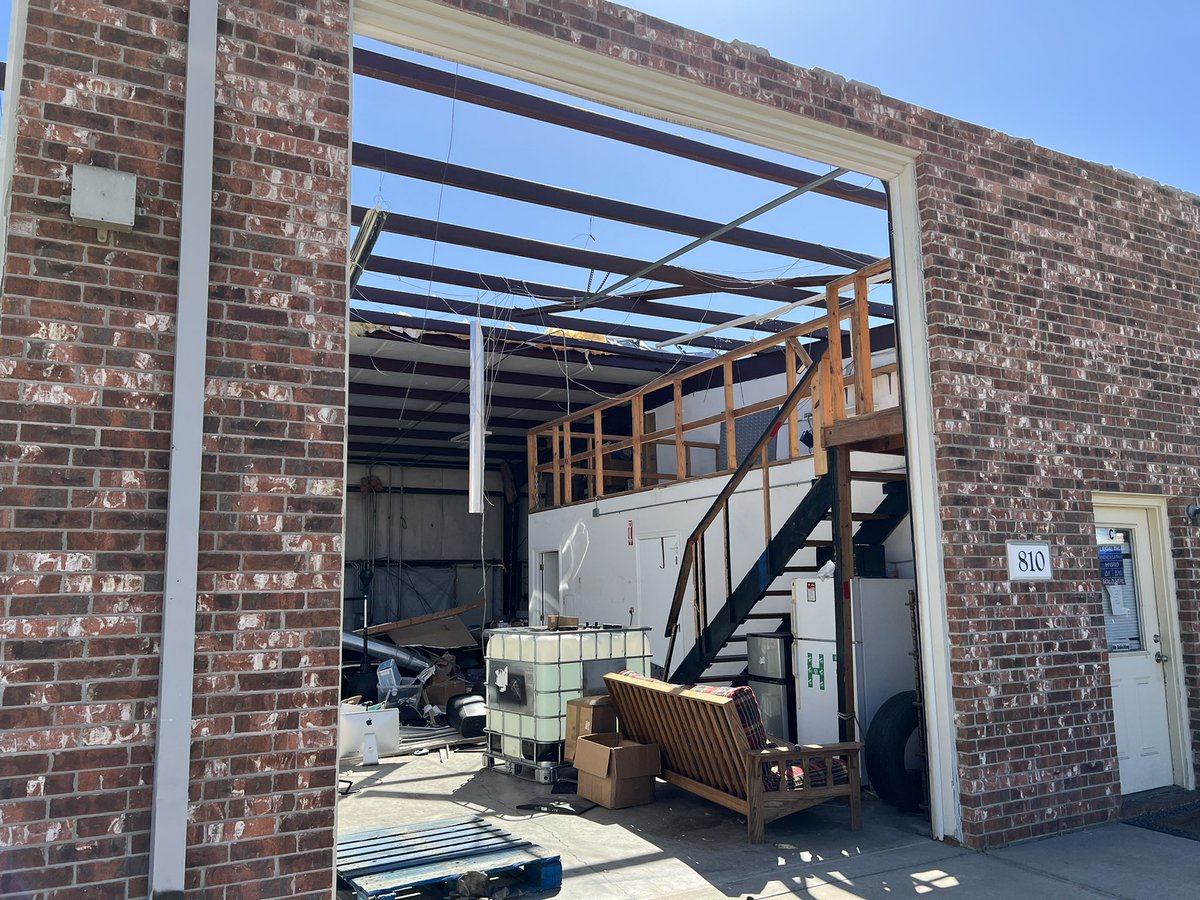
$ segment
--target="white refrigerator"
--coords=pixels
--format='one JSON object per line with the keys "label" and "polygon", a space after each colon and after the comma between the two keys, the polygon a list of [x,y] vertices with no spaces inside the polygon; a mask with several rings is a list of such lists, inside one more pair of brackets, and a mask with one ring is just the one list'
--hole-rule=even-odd
{"label": "white refrigerator", "polygon": [[[856,579],[852,582],[857,738],[861,740],[880,705],[895,693],[915,688],[910,615],[907,603],[914,582],[903,579]],[[839,741],[836,642],[836,584],[834,580],[803,576],[792,583],[793,662],[797,688],[797,740],[802,743],[823,743]]]}
{"label": "white refrigerator", "polygon": [[792,587],[792,620],[794,639],[794,670],[797,683],[797,740],[801,743],[831,743],[839,741],[836,657],[835,580],[812,577],[794,580]]}

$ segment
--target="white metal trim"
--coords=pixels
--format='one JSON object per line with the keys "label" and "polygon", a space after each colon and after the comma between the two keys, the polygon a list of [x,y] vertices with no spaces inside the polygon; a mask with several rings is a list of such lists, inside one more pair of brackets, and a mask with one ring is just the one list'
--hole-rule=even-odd
{"label": "white metal trim", "polygon": [[0,248],[7,248],[8,227],[15,170],[16,140],[16,116],[22,72],[24,65],[25,36],[27,29],[29,0],[14,0],[11,11],[7,61],[3,90],[3,113],[0,119],[0,175],[3,179],[0,196]]}
{"label": "white metal trim", "polygon": [[1140,510],[1146,512],[1150,523],[1151,564],[1156,593],[1160,601],[1159,618],[1159,632],[1169,665],[1165,666],[1169,683],[1167,695],[1174,782],[1188,790],[1196,790],[1195,754],[1190,737],[1189,707],[1183,657],[1179,606],[1170,531],[1168,498],[1161,495],[1130,493],[1092,492],[1093,522],[1099,518],[1098,510],[1105,508]]}
{"label": "white metal trim", "polygon": [[948,836],[963,840],[958,762],[955,725],[940,502],[938,494],[928,335],[920,244],[920,229],[915,168],[910,162],[889,183],[891,216],[894,236],[893,279],[901,374],[917,594],[926,724],[926,749],[930,764],[930,801],[932,834],[937,838]]}
{"label": "white metal trim", "polygon": [[183,897],[185,882],[195,650],[204,399],[211,243],[212,193],[215,122],[218,0],[192,0],[189,6],[182,169],[180,244],[176,318],[162,626],[149,855],[149,891],[151,898]]}
{"label": "white metal trim", "polygon": [[892,192],[892,219],[897,235],[894,263],[898,334],[906,347],[902,369],[916,566],[923,650],[922,669],[926,687],[927,747],[931,762],[931,827],[934,838],[962,838],[941,532],[934,449],[933,419],[914,161],[919,151],[853,132],[650,69],[614,59],[428,0],[358,0],[354,12],[356,33],[633,112],[749,142],[887,180]]}
{"label": "white metal trim", "polygon": [[839,128],[658,71],[605,56],[487,18],[424,0],[357,0],[354,11],[354,29],[359,34],[526,81],[636,113],[732,137],[829,164],[845,166],[875,177],[890,178],[919,154],[915,150]]}

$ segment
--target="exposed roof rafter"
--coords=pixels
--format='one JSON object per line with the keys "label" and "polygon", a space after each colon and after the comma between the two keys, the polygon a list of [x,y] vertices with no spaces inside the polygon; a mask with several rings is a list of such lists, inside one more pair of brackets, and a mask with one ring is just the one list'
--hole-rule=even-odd
{"label": "exposed roof rafter", "polygon": [[[499,174],[470,168],[356,142],[353,146],[353,164],[361,167],[529,203],[683,235],[701,237],[721,228],[720,223]],[[744,228],[733,228],[715,239],[719,242],[763,252],[850,269],[860,268],[875,261],[874,256]]]}
{"label": "exposed roof rafter", "polygon": [[[630,275],[650,265],[648,261],[510,235],[444,222],[436,222],[426,219],[394,213],[390,213],[383,227],[389,233],[592,270]],[[706,292],[742,294],[786,303],[817,295],[810,291],[665,265],[655,268],[652,280],[700,289]],[[359,226],[367,210],[356,205],[352,210],[352,224]]]}
{"label": "exposed roof rafter", "polygon": [[[809,183],[820,176],[793,167],[769,161],[561,102],[544,98],[356,47],[354,55],[354,70],[356,74],[557,125],[639,146],[736,172],[795,187]],[[819,189],[820,193],[879,209],[887,209],[887,196],[879,191],[835,181]]]}

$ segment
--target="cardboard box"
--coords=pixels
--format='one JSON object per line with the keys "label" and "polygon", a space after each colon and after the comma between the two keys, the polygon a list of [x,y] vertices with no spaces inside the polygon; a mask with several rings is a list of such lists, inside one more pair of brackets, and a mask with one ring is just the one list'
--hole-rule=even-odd
{"label": "cardboard box", "polygon": [[468,693],[469,689],[468,685],[456,678],[436,675],[424,684],[424,690],[426,702],[441,707],[445,709],[448,702],[452,697]]}
{"label": "cardboard box", "polygon": [[556,615],[551,615],[547,617],[547,627],[549,631],[564,630],[573,630],[579,628],[579,618],[574,616]]}
{"label": "cardboard box", "polygon": [[597,733],[611,733],[617,731],[616,712],[608,694],[603,694],[570,700],[567,704],[566,738],[565,757],[568,761],[573,759],[577,739],[581,736]]}
{"label": "cardboard box", "polygon": [[661,772],[659,746],[654,744],[641,744],[623,739],[617,733],[601,733],[579,737],[576,744],[574,764],[579,773],[577,793],[581,796],[609,809],[617,809],[649,803],[654,800],[655,776]]}

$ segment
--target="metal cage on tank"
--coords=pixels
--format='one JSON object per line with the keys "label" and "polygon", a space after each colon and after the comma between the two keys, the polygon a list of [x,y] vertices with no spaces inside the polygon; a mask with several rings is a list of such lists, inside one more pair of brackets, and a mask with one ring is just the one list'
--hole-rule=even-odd
{"label": "metal cage on tank", "polygon": [[555,780],[557,770],[567,763],[564,757],[567,701],[581,697],[606,693],[603,675],[625,669],[649,675],[651,651],[646,628],[581,628],[577,630],[551,631],[541,627],[495,629],[488,634],[486,650],[487,698],[487,749],[485,761],[489,766],[501,763],[511,773],[545,783]]}

